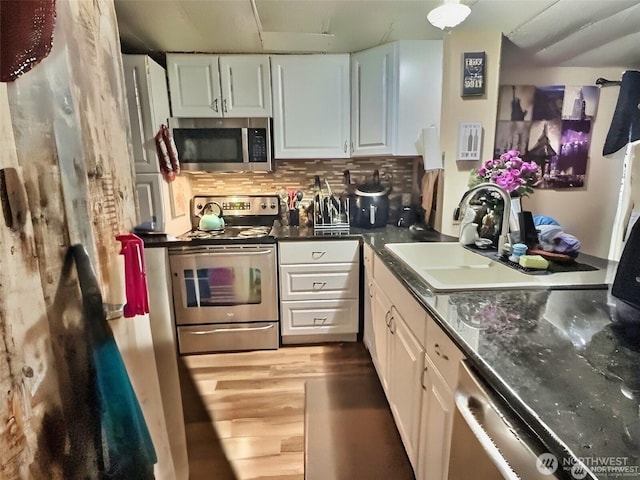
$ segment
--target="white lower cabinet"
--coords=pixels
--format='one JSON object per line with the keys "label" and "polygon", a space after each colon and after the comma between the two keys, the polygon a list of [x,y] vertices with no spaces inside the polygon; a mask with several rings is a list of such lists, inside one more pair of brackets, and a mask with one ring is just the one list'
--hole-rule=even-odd
{"label": "white lower cabinet", "polygon": [[372,306],[374,289],[373,288],[373,251],[369,245],[363,244],[363,263],[364,271],[363,300],[363,341],[366,347],[370,352],[372,358],[375,358],[375,342],[373,334],[373,325]]}
{"label": "white lower cabinet", "polygon": [[392,304],[375,281],[372,281],[372,299],[371,303],[372,317],[372,348],[370,350],[371,357],[385,392],[389,398],[389,370],[388,361],[391,339],[390,341],[389,322],[391,312]]}
{"label": "white lower cabinet", "polygon": [[391,342],[389,358],[389,396],[391,400],[391,408],[399,432],[404,444],[406,451],[415,472],[418,464],[418,452],[420,413],[422,394],[420,379],[424,366],[424,355],[422,346],[414,336],[403,319],[392,306],[389,329],[391,336]]}
{"label": "white lower cabinet", "polygon": [[[370,323],[365,320],[364,336],[375,367],[383,387],[407,454],[418,480],[446,480],[454,405],[453,392],[457,383],[458,367],[464,356],[443,330],[391,272],[381,259],[365,246],[365,281],[369,277],[370,297],[371,315]],[[366,259],[369,253],[371,260]]]}
{"label": "white lower cabinet", "polygon": [[282,344],[305,343],[324,341],[355,341],[358,333],[359,281],[359,242],[355,240],[333,241],[321,241],[279,242],[279,261],[281,320]]}
{"label": "white lower cabinet", "polygon": [[416,480],[443,480],[447,478],[449,452],[454,404],[454,396],[453,392],[439,374],[427,355],[424,354],[424,368],[421,380],[423,389],[419,430],[420,434],[418,455],[419,459]]}

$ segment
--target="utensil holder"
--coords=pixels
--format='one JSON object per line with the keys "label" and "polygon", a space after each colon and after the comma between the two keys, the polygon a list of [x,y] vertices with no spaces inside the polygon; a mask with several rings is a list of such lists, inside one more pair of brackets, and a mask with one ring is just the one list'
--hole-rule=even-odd
{"label": "utensil holder", "polygon": [[288,216],[289,214],[289,226],[295,226],[295,227],[299,226],[300,218],[298,209],[289,209]]}

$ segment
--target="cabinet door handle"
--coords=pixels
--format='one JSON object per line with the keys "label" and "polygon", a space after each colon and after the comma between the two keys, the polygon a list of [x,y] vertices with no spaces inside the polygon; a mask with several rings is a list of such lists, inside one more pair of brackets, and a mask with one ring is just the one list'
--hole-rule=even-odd
{"label": "cabinet door handle", "polygon": [[326,322],[328,318],[326,317],[314,317],[314,324],[318,324],[318,323],[322,324],[326,323]]}
{"label": "cabinet door handle", "polygon": [[223,102],[223,112],[226,113],[227,113],[227,99],[224,99]]}
{"label": "cabinet door handle", "polygon": [[216,112],[218,112],[218,100],[217,98],[213,100],[212,109]]}
{"label": "cabinet door handle", "polygon": [[395,333],[395,321],[394,323],[395,318],[392,314],[389,321],[389,329],[391,334],[394,335]]}
{"label": "cabinet door handle", "polygon": [[347,153],[348,149],[348,143],[349,142],[345,141],[344,146],[344,153]]}
{"label": "cabinet door handle", "polygon": [[434,345],[435,349],[435,353],[439,356],[443,358],[445,360],[449,360],[449,358],[446,354],[442,354],[440,351],[440,347],[437,343]]}
{"label": "cabinet door handle", "polygon": [[368,284],[369,290],[369,296],[372,300],[373,296],[373,285],[371,282]]}
{"label": "cabinet door handle", "polygon": [[392,311],[388,310],[387,311],[385,314],[385,323],[389,329],[390,321],[391,312]]}
{"label": "cabinet door handle", "polygon": [[428,372],[428,366],[425,366],[422,373],[421,378],[421,386],[423,390],[426,390],[426,386],[424,382],[424,376],[426,375],[424,374]]}
{"label": "cabinet door handle", "polygon": [[313,282],[313,289],[316,290],[320,290],[326,286],[326,282]]}
{"label": "cabinet door handle", "polygon": [[324,251],[316,251],[312,252],[312,258],[314,259],[318,259],[325,255],[327,253]]}

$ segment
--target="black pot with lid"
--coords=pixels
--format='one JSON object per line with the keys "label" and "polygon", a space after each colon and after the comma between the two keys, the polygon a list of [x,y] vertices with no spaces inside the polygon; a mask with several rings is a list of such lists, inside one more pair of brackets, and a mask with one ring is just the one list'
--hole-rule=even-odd
{"label": "black pot with lid", "polygon": [[354,210],[354,222],[356,226],[364,228],[375,228],[385,226],[387,222],[389,213],[389,194],[392,188],[383,186],[380,182],[378,170],[374,170],[372,181],[357,186],[355,190],[355,200],[356,206]]}

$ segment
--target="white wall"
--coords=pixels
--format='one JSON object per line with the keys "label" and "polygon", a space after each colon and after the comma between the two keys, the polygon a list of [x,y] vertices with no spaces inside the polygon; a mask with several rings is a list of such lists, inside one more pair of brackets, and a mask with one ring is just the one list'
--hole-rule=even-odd
{"label": "white wall", "polygon": [[[625,68],[538,68],[525,64],[518,68],[511,66],[502,70],[500,64],[502,35],[498,32],[474,32],[460,29],[445,35],[444,43],[445,61],[443,71],[443,97],[441,143],[445,161],[444,181],[441,189],[436,228],[446,234],[457,236],[459,228],[452,220],[452,212],[466,189],[470,170],[481,162],[457,162],[457,133],[458,123],[464,121],[482,121],[484,133],[481,158],[487,159],[492,157],[497,112],[498,90],[500,84],[545,85],[594,85],[597,78],[619,79]],[[621,180],[623,159],[621,154],[613,158],[603,158],[602,149],[618,97],[619,87],[605,87],[600,89],[600,99],[592,130],[590,152],[585,187],[580,189],[552,190],[537,190],[531,197],[523,199],[523,207],[535,213],[550,215],[558,220],[567,233],[571,233],[582,241],[582,252],[607,259],[617,206]],[[482,98],[461,99],[460,91],[462,52],[485,51],[487,56],[486,94]]]}

